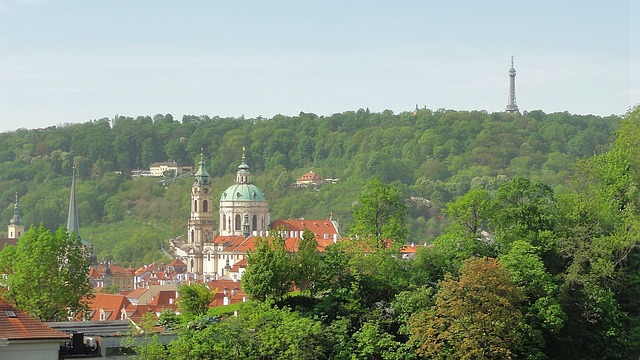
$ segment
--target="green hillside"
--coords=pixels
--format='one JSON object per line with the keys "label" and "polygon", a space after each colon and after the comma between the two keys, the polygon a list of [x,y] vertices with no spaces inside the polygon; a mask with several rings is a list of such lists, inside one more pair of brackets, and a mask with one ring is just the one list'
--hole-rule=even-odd
{"label": "green hillside", "polygon": [[[377,178],[386,183],[396,182],[404,193],[408,207],[409,242],[431,242],[446,226],[440,211],[443,204],[465,194],[473,185],[493,189],[513,176],[523,176],[535,181],[542,181],[560,192],[565,186],[571,164],[577,159],[599,153],[608,147],[621,123],[618,116],[605,117],[536,111],[514,114],[424,109],[396,114],[388,110],[379,114],[361,109],[322,117],[307,113],[256,119],[185,116],[179,121],[168,115],[106,118],[85,123],[30,130],[23,129],[0,134],[0,201],[4,204],[1,217],[7,225],[13,213],[13,198],[18,192],[23,220],[28,224],[42,223],[51,229],[65,224],[73,165],[77,170],[77,195],[82,237],[94,243],[98,257],[112,256],[118,263],[135,265],[164,259],[159,248],[166,247],[168,239],[186,232],[190,179],[181,179],[164,186],[155,178],[131,178],[131,170],[148,169],[152,162],[174,160],[183,165],[194,165],[202,151],[215,188],[214,201],[235,178],[234,174],[245,145],[248,163],[254,175],[253,182],[265,192],[270,204],[271,218],[333,218],[339,221],[344,234],[351,223],[351,206],[366,180]],[[316,191],[311,189],[295,190],[289,186],[298,177],[311,169],[327,178],[339,179],[337,183],[323,186]]]}

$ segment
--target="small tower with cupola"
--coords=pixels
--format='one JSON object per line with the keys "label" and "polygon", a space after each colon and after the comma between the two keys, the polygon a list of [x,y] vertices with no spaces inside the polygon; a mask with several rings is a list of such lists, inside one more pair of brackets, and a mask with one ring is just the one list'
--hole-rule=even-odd
{"label": "small tower with cupola", "polygon": [[14,210],[14,214],[12,218],[8,227],[8,238],[17,239],[21,237],[24,233],[25,229],[21,219],[18,198],[18,194],[16,193],[15,197]]}
{"label": "small tower with cupola", "polygon": [[212,190],[210,177],[205,168],[204,157],[202,153],[198,169],[194,176],[194,181],[191,192],[191,206],[190,218],[188,224],[187,245],[188,249],[187,254],[187,270],[192,273],[197,273],[199,274],[203,272],[203,250],[205,243],[211,243],[215,235],[214,231],[212,201]]}

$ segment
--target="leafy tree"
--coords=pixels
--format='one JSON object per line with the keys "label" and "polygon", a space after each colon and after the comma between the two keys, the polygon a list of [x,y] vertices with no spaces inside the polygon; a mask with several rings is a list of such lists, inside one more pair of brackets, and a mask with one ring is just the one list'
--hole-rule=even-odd
{"label": "leafy tree", "polygon": [[302,237],[299,243],[297,256],[294,257],[292,271],[293,269],[294,283],[299,289],[309,291],[310,295],[313,296],[316,290],[316,281],[323,270],[322,265],[321,256],[317,249],[318,244],[313,233],[309,230],[305,229]]}
{"label": "leafy tree", "polygon": [[510,280],[508,272],[496,259],[485,258],[467,260],[462,266],[459,279],[454,279],[450,276],[446,276],[435,296],[435,306],[428,310],[415,314],[411,320],[412,335],[411,339],[418,347],[419,354],[436,359],[512,359],[518,356],[518,348],[521,341],[520,329],[522,316],[516,305],[524,299],[522,293]]}
{"label": "leafy tree", "polygon": [[350,230],[351,235],[357,237],[374,240],[379,247],[383,246],[384,241],[388,240],[403,241],[407,238],[407,230],[404,224],[406,213],[406,207],[400,191],[392,185],[382,184],[379,180],[375,179],[366,183],[353,208],[353,213],[354,223]]}
{"label": "leafy tree", "polygon": [[143,314],[140,322],[136,325],[132,325],[129,336],[123,339],[123,346],[127,348],[131,348],[136,355],[132,358],[143,360],[165,360],[170,358],[167,350],[160,340],[160,337],[156,328],[157,320],[155,314],[150,313]]}
{"label": "leafy tree", "polygon": [[324,330],[320,322],[303,316],[287,308],[278,309],[269,303],[248,303],[242,305],[237,317],[233,316],[216,321],[201,321],[199,326],[185,329],[181,332],[178,340],[171,343],[169,347],[172,359],[311,359],[326,358],[326,354],[330,351],[331,345],[326,339],[328,334]]}
{"label": "leafy tree", "polygon": [[264,301],[268,298],[279,299],[290,291],[293,283],[293,277],[291,271],[291,259],[290,254],[285,248],[284,239],[280,231],[273,231],[269,237],[259,238],[256,242],[256,250],[248,254],[247,259],[247,268],[242,277],[243,288],[249,297],[256,300]]}
{"label": "leafy tree", "polygon": [[88,276],[88,272],[90,264],[87,252],[79,237],[74,235],[69,235],[65,229],[61,227],[54,233],[42,226],[38,227],[32,226],[19,240],[15,247],[11,246],[5,248],[0,254],[1,272],[7,274],[6,286],[2,291],[2,296],[18,308],[43,321],[63,321],[73,314],[82,314],[88,310],[88,302],[93,295]]}
{"label": "leafy tree", "polygon": [[178,293],[177,305],[181,312],[184,314],[196,316],[200,316],[206,313],[213,298],[213,293],[205,284],[199,283],[194,283],[192,284],[185,284],[179,285],[177,289]]}

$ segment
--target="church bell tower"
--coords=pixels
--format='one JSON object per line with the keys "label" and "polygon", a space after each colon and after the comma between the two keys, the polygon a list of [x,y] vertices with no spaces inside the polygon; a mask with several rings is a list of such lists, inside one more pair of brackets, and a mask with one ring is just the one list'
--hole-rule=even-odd
{"label": "church bell tower", "polygon": [[13,217],[10,221],[10,225],[8,227],[8,238],[17,239],[21,237],[24,233],[25,228],[22,222],[20,215],[18,199],[18,195],[16,192],[15,198],[14,209],[14,213]]}
{"label": "church bell tower", "polygon": [[203,252],[204,244],[213,240],[214,234],[212,200],[212,190],[210,177],[205,168],[204,157],[202,153],[198,169],[194,176],[195,179],[191,191],[191,210],[188,225],[187,244],[189,247],[187,254],[187,270],[192,273],[202,274],[203,270]]}

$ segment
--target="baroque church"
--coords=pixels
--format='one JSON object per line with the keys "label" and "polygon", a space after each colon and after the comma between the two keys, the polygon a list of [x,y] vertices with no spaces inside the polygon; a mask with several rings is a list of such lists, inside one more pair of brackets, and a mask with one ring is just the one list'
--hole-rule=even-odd
{"label": "baroque church", "polygon": [[339,236],[337,222],[330,220],[286,220],[270,221],[268,202],[264,194],[251,180],[251,173],[243,150],[241,162],[237,169],[235,183],[222,192],[219,202],[219,211],[218,228],[215,230],[211,179],[205,168],[204,158],[202,154],[199,166],[194,176],[194,181],[191,191],[191,207],[186,242],[176,248],[176,255],[187,263],[187,271],[207,279],[214,279],[224,276],[229,276],[232,269],[238,278],[246,267],[246,253],[255,249],[255,242],[258,237],[268,236],[274,228],[284,232],[285,246],[289,251],[295,252],[304,229],[309,229],[315,234],[319,251],[338,240]]}

